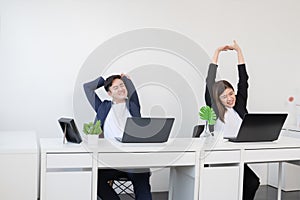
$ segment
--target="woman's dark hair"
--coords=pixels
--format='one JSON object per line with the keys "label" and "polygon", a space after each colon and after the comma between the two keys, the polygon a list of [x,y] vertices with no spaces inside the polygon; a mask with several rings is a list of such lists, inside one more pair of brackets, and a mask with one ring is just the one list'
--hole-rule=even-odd
{"label": "woman's dark hair", "polygon": [[105,90],[108,92],[110,87],[112,86],[112,82],[116,79],[121,79],[121,76],[119,75],[112,75],[110,76],[105,80],[104,85]]}
{"label": "woman's dark hair", "polygon": [[224,120],[224,116],[227,109],[226,108],[222,103],[219,98],[220,96],[225,90],[229,88],[233,90],[234,92],[234,88],[233,87],[228,81],[224,80],[219,80],[221,81],[217,81],[213,86],[213,98],[216,105],[217,111],[218,109],[219,118],[221,121],[225,123]]}

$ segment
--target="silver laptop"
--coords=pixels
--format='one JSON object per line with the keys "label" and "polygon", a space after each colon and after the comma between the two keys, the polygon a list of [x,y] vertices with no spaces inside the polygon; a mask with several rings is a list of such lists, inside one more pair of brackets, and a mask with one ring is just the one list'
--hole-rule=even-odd
{"label": "silver laptop", "polygon": [[228,141],[235,142],[261,142],[272,141],[277,140],[282,129],[284,123],[287,117],[287,113],[281,114],[267,113],[269,114],[247,114],[245,115],[236,138],[226,138],[230,140]]}
{"label": "silver laptop", "polygon": [[149,118],[133,117],[129,117],[126,122],[124,130],[123,137],[121,138],[116,137],[117,140],[123,143],[160,143],[167,142],[175,119],[173,118]]}

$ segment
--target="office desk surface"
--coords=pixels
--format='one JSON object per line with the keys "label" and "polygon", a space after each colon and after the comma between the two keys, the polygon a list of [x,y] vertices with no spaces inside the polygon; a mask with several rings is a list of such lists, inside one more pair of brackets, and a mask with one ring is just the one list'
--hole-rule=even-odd
{"label": "office desk surface", "polygon": [[[227,163],[233,163],[237,168],[239,179],[239,199],[242,199],[242,192],[243,163],[280,162],[296,160],[300,160],[300,139],[289,137],[283,133],[278,140],[273,142],[239,143],[228,142],[220,137],[214,137],[205,140],[200,138],[170,138],[167,143],[155,144],[148,143],[146,144],[135,144],[137,143],[126,144],[113,140],[109,141],[104,139],[99,139],[98,145],[88,145],[84,142],[81,144],[63,144],[62,139],[53,138],[40,140],[42,155],[49,154],[55,154],[54,156],[65,153],[89,153],[93,155],[93,162],[92,166],[93,182],[93,200],[95,199],[97,169],[109,166],[118,167],[116,166],[129,167],[143,167],[147,166],[151,167],[168,166],[172,166],[170,183],[174,185],[169,188],[174,198],[181,198],[180,194],[190,194],[190,197],[185,199],[198,199],[199,185],[201,186],[203,173],[205,173],[204,168],[204,164],[220,164],[224,163],[224,169],[226,169]],[[180,189],[186,189],[180,185],[183,181],[183,177],[188,181],[193,178],[194,193],[190,190],[180,192]],[[131,155],[130,160],[126,159],[129,152]],[[205,157],[199,157],[202,153],[206,154]],[[280,191],[277,198],[280,199]],[[170,160],[176,160],[171,163]],[[220,169],[218,166],[216,169]]]}
{"label": "office desk surface", "polygon": [[[41,200],[45,199],[51,189],[55,187],[55,183],[64,180],[57,179],[53,184],[48,182],[50,176],[54,174],[52,169],[58,170],[60,178],[66,175],[65,169],[68,168],[72,169],[80,167],[86,167],[91,173],[92,180],[90,185],[92,193],[92,199],[96,200],[97,182],[97,172],[98,168],[130,168],[132,169],[154,167],[171,167],[170,176],[169,195],[169,199],[184,199],[189,199],[198,200],[199,188],[199,170],[200,166],[198,157],[204,141],[198,138],[171,138],[165,143],[145,143],[141,144],[133,143],[123,143],[113,140],[99,139],[98,145],[89,145],[84,142],[80,144],[74,144],[70,143],[64,144],[62,139],[52,138],[40,139],[41,153]],[[189,184],[189,187],[183,187],[182,182]],[[64,168],[61,170],[58,168]]]}
{"label": "office desk surface", "polygon": [[62,139],[54,138],[42,138],[40,140],[41,152],[72,152],[99,152],[97,153],[106,152],[104,153],[113,152],[166,152],[171,151],[173,152],[196,151],[200,150],[204,142],[198,138],[171,138],[165,143],[121,143],[115,140],[99,139],[98,145],[88,145],[87,143],[83,142],[79,144],[70,143],[64,144]]}
{"label": "office desk surface", "polygon": [[[268,149],[277,148],[275,149],[282,148],[299,148],[300,146],[300,138],[294,138],[289,135],[285,134],[285,131],[282,131],[282,133],[278,140],[271,142],[243,142],[237,143],[239,142],[229,142],[228,140],[224,139],[219,139],[216,143],[211,150],[225,150],[242,149],[246,150],[257,149]],[[209,150],[211,149],[206,149]]]}
{"label": "office desk surface", "polygon": [[[205,146],[204,140],[197,138],[171,138],[165,143],[121,143],[117,141],[113,140],[99,139],[98,145],[87,145],[84,141],[80,144],[76,144],[72,143],[63,144],[62,139],[54,138],[44,138],[40,139],[41,148],[41,152],[45,151],[50,152],[100,152],[155,152],[160,151],[158,152],[179,151],[179,152],[186,151],[204,150],[208,151],[212,150],[216,151],[225,150],[237,150],[266,149],[270,149],[274,148],[278,149],[283,148],[299,148],[300,144],[300,138],[294,138],[283,134],[278,140],[271,142],[259,142],[237,143],[230,142],[225,139],[217,139],[212,142],[212,144]],[[17,142],[16,145],[26,145],[23,143]]]}

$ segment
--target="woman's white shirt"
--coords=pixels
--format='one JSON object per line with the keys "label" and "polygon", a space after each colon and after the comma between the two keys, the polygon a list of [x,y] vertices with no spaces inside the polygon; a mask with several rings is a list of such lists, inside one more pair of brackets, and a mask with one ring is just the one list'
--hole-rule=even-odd
{"label": "woman's white shirt", "polygon": [[223,134],[223,137],[228,138],[233,138],[237,137],[238,132],[240,128],[242,121],[241,117],[238,114],[233,108],[227,108],[227,111],[225,112],[224,119],[225,123],[224,123],[219,119],[217,119],[215,126],[215,131],[217,131]]}

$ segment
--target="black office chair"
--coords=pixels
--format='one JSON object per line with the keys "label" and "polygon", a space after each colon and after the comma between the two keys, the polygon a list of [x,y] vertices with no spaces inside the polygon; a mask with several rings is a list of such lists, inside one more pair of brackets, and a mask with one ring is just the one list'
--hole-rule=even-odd
{"label": "black office chair", "polygon": [[197,125],[195,126],[194,127],[193,132],[193,136],[191,137],[200,137],[201,133],[204,131],[205,125]]}
{"label": "black office chair", "polygon": [[122,176],[117,179],[109,181],[109,183],[111,186],[115,191],[118,195],[126,195],[130,198],[135,199],[134,190],[133,191],[133,186],[132,182],[131,182],[125,172]]}
{"label": "black office chair", "polygon": [[[111,186],[115,191],[118,195],[125,195],[130,198],[133,199],[135,199],[135,196],[132,182],[131,181],[128,177],[126,173],[122,173],[122,174],[119,178],[114,180],[110,180],[109,183]],[[150,175],[151,177],[152,173],[150,170]]]}
{"label": "black office chair", "polygon": [[[134,190],[133,191],[133,186],[132,182],[131,182],[126,174],[127,173],[122,173],[121,177],[120,177],[117,179],[108,181],[109,185],[114,189],[118,196],[119,195],[126,195],[130,198],[135,199]],[[102,134],[98,137],[100,138],[104,138],[104,135]],[[99,199],[101,200],[100,197]]]}

